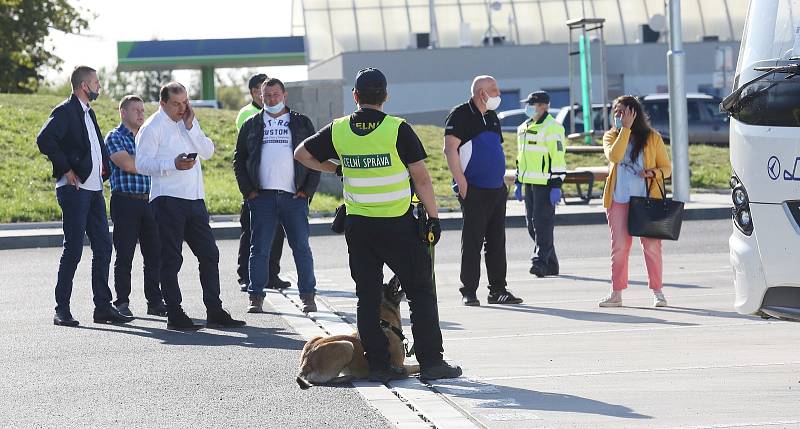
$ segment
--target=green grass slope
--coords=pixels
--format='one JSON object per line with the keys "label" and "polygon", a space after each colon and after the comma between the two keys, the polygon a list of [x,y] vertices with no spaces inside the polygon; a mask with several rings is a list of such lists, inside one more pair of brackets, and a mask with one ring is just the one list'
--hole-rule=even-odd
{"label": "green grass slope", "polygon": [[[61,96],[0,94],[0,202],[0,222],[48,221],[60,219],[60,211],[54,195],[55,180],[50,177],[51,167],[46,157],[39,153],[35,141],[37,134],[53,107],[62,101]],[[241,200],[232,170],[232,160],[236,136],[234,121],[237,112],[232,110],[196,109],[197,115],[204,132],[216,143],[216,153],[212,159],[203,162],[207,203],[211,214],[238,214]],[[722,188],[726,186],[730,172],[727,147],[691,146],[690,151],[693,187]],[[427,162],[439,203],[445,207],[457,207],[457,202],[450,189],[450,175],[442,151],[442,128],[433,126],[414,126],[422,141],[429,156]],[[106,133],[116,126],[119,121],[116,102],[103,97],[92,104],[102,132]],[[580,155],[567,154],[568,167],[604,165],[605,161],[601,154]],[[311,210],[317,212],[332,212],[341,201],[340,197],[318,194],[312,202]],[[515,135],[504,134],[508,169],[513,167],[516,154]],[[146,111],[147,116],[157,109],[157,104],[147,104]]]}

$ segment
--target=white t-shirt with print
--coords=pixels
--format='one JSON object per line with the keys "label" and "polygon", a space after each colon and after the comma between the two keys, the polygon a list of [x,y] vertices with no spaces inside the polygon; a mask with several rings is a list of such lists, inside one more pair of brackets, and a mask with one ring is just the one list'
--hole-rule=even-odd
{"label": "white t-shirt with print", "polygon": [[294,181],[294,158],[291,133],[289,126],[290,115],[287,113],[277,118],[273,118],[265,112],[263,114],[265,126],[263,135],[259,175],[260,189],[271,190],[280,190],[295,193],[296,189]]}

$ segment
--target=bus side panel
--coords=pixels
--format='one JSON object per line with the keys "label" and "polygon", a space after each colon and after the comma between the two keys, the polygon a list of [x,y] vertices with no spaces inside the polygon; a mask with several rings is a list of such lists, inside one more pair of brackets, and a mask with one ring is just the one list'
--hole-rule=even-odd
{"label": "bus side panel", "polygon": [[784,201],[799,199],[800,193],[800,134],[797,127],[769,127],[746,125],[731,118],[730,158],[733,169],[744,185],[751,203],[780,203]]}
{"label": "bus side panel", "polygon": [[786,209],[784,204],[754,204],[750,204],[754,227],[758,234],[758,247],[764,271],[765,279],[768,287],[781,286],[800,287],[800,237],[796,222]]}
{"label": "bus side panel", "polygon": [[730,262],[733,269],[736,296],[734,305],[737,311],[742,314],[754,314],[760,309],[767,287],[757,241],[756,232],[748,237],[735,228],[729,240],[730,256]]}

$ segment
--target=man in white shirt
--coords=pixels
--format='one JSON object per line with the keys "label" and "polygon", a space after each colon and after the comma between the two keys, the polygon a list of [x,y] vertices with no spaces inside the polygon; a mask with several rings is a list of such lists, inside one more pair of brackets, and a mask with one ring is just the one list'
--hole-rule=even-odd
{"label": "man in white shirt", "polygon": [[103,182],[110,173],[108,151],[100,138],[101,134],[95,115],[88,104],[99,96],[100,84],[95,70],[86,66],[78,66],[72,73],[70,80],[73,92],[69,99],[54,108],[37,137],[38,149],[49,158],[53,166],[53,177],[57,179],[56,196],[62,211],[64,239],[55,292],[56,304],[53,324],[63,326],[76,326],[80,323],[71,315],[70,302],[74,275],[81,257],[85,233],[90,240],[92,252],[91,283],[95,308],[93,318],[96,323],[123,323],[131,321],[132,317],[120,315],[111,305],[112,294],[108,285],[109,269],[112,249],[103,193]]}
{"label": "man in white shirt", "polygon": [[271,268],[267,263],[270,257],[273,238],[278,224],[283,226],[293,255],[298,274],[298,287],[303,305],[302,310],[307,313],[316,311],[315,298],[316,284],[313,267],[313,258],[309,243],[308,206],[320,180],[320,172],[309,169],[294,159],[294,149],[305,139],[314,134],[315,128],[309,118],[288,108],[284,103],[287,95],[283,82],[272,77],[260,86],[264,109],[244,122],[238,137],[234,159],[234,169],[238,185],[250,211],[251,243],[249,263],[249,275],[250,313],[261,313]]}
{"label": "man in white shirt", "polygon": [[245,326],[245,322],[233,319],[222,307],[218,267],[219,253],[209,223],[209,217],[204,200],[203,180],[200,159],[210,159],[214,152],[214,144],[203,132],[188,102],[188,97],[185,87],[176,81],[163,86],[160,91],[160,109],[146,120],[136,137],[136,152],[135,167],[139,173],[151,176],[150,198],[159,228],[161,247],[161,264],[160,281],[167,309],[168,329],[188,331],[203,328],[186,315],[181,306],[182,299],[177,277],[182,264],[182,245],[185,240],[199,262],[200,283],[203,291],[203,300],[207,310],[207,326],[228,328]]}

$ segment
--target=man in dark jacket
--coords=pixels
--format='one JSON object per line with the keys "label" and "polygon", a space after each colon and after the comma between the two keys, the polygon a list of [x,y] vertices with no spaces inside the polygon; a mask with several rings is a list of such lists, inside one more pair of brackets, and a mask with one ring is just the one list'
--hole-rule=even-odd
{"label": "man in dark jacket", "polygon": [[99,96],[100,84],[95,70],[86,66],[79,66],[73,71],[70,79],[73,92],[67,100],[55,107],[36,138],[39,151],[48,157],[53,166],[53,177],[57,179],[56,194],[62,213],[64,239],[55,292],[56,302],[54,324],[64,326],[76,326],[80,323],[71,315],[70,302],[74,275],[82,253],[84,234],[89,238],[93,255],[91,272],[94,309],[93,319],[97,323],[123,323],[131,321],[132,317],[122,316],[111,304],[112,296],[108,283],[110,262],[112,250],[103,192],[103,183],[110,175],[109,155],[98,126],[95,114],[88,104]]}
{"label": "man in dark jacket", "polygon": [[315,130],[309,118],[285,106],[286,91],[281,80],[272,78],[262,84],[263,110],[246,121],[239,132],[234,159],[234,169],[239,188],[250,210],[251,232],[251,243],[249,263],[249,282],[250,305],[247,312],[256,313],[262,312],[264,292],[269,276],[267,262],[269,258],[276,227],[280,222],[292,250],[298,274],[298,288],[305,312],[316,312],[315,297],[315,278],[313,270],[313,259],[309,243],[308,204],[319,183],[321,173],[309,169],[294,160],[293,150],[305,139],[314,134]]}

